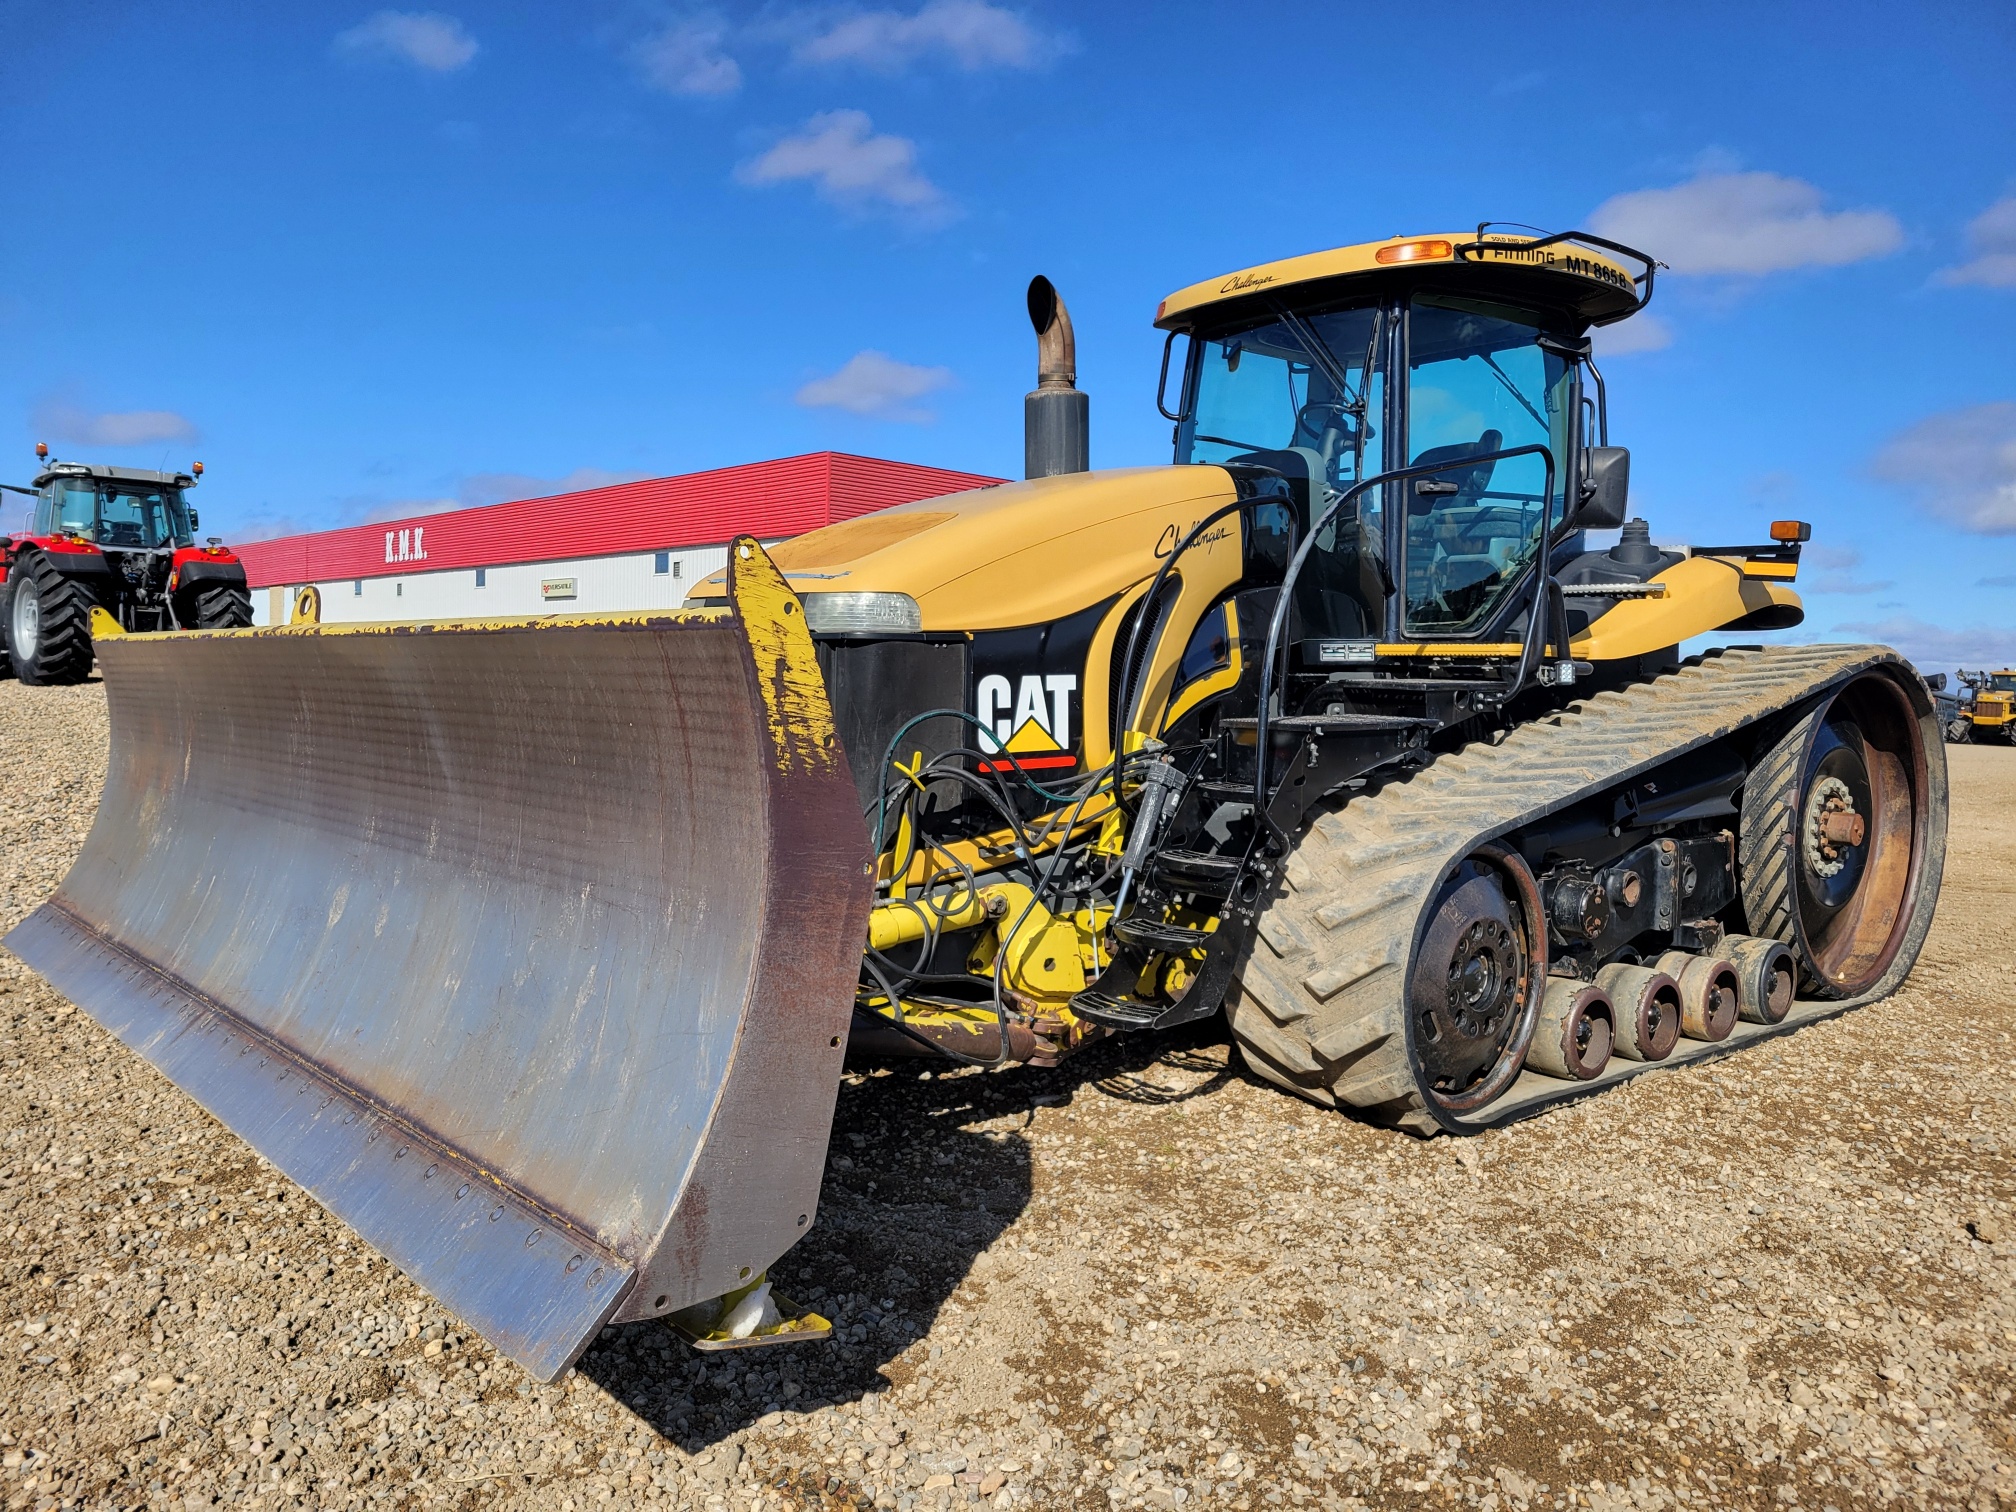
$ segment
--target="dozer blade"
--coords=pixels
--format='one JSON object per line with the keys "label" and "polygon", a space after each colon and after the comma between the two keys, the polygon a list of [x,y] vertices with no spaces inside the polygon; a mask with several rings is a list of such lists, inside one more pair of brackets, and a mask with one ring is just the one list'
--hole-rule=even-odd
{"label": "dozer blade", "polygon": [[805,1233],[815,1210],[869,907],[868,839],[798,603],[758,546],[733,548],[730,609],[555,621],[267,629],[100,639],[112,728],[109,770],[97,818],[75,866],[51,900],[6,937],[10,947],[495,1345],[543,1381],[559,1376],[606,1322],[662,1315],[745,1284]]}

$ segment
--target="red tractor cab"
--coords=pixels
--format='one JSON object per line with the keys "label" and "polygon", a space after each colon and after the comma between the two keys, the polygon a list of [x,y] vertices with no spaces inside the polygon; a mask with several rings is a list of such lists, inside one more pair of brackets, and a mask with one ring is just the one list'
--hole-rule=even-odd
{"label": "red tractor cab", "polygon": [[129,632],[233,628],[251,624],[251,604],[245,569],[236,555],[217,541],[196,545],[197,513],[185,498],[201,474],[201,463],[185,474],[46,460],[46,448],[37,446],[45,462],[31,488],[5,487],[32,499],[25,533],[0,535],[0,671],[10,670],[24,684],[82,682],[93,665],[89,613],[101,607]]}

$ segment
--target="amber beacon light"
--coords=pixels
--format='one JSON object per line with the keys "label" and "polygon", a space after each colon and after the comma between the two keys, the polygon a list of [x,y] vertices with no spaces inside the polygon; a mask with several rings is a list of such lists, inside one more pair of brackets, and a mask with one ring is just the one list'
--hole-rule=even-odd
{"label": "amber beacon light", "polygon": [[1807,522],[1795,520],[1778,520],[1771,523],[1770,532],[1773,541],[1789,543],[1801,543],[1809,541],[1811,537],[1811,525]]}
{"label": "amber beacon light", "polygon": [[1451,241],[1440,239],[1427,239],[1403,242],[1379,248],[1374,255],[1379,264],[1401,264],[1427,260],[1448,259],[1454,254]]}

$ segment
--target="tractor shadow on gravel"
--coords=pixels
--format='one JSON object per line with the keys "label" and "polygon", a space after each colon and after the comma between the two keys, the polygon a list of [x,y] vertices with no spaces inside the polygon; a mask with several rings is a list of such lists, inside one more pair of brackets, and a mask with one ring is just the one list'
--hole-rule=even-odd
{"label": "tractor shadow on gravel", "polygon": [[1027,1208],[1033,1184],[1029,1147],[1022,1134],[1040,1110],[1104,1097],[1140,1104],[1172,1104],[1209,1096],[1247,1075],[1217,1020],[1159,1036],[1127,1036],[1090,1048],[1055,1068],[1008,1067],[994,1073],[910,1060],[855,1068],[840,1089],[821,1205],[813,1231],[771,1270],[778,1290],[834,1320],[834,1339],[825,1344],[699,1354],[660,1322],[608,1329],[580,1360],[578,1369],[662,1435],[693,1451],[726,1439],[772,1411],[861,1399],[931,1374],[928,1350],[917,1347],[975,1264]]}

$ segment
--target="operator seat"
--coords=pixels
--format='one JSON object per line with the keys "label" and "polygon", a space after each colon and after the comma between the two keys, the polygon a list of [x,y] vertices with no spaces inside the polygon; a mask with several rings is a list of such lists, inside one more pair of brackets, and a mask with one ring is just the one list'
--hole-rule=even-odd
{"label": "operator seat", "polygon": [[[1456,483],[1456,494],[1423,494],[1411,488],[1407,492],[1410,598],[1418,603],[1430,597],[1463,620],[1469,617],[1467,606],[1481,602],[1506,565],[1489,550],[1469,550],[1457,512],[1478,509],[1488,488],[1497,463],[1488,460],[1467,468],[1453,468],[1431,475],[1432,481]],[[1415,466],[1456,463],[1502,449],[1502,432],[1487,428],[1476,441],[1426,449],[1415,458]]]}

